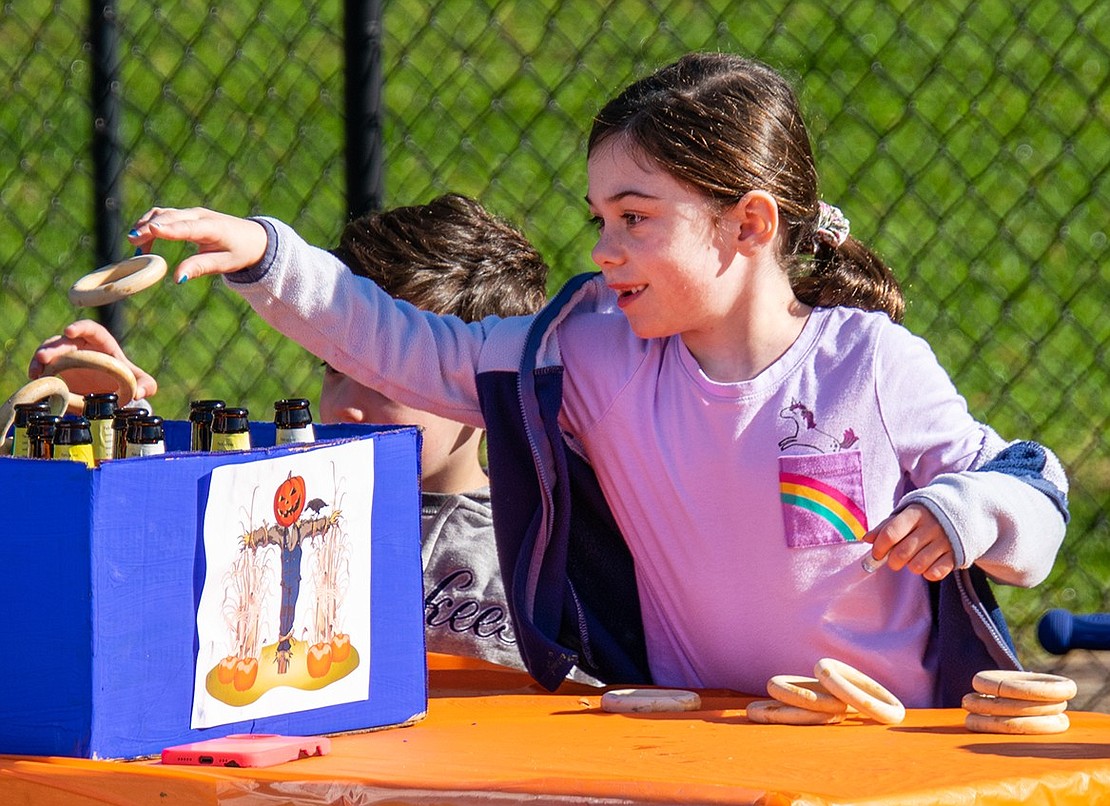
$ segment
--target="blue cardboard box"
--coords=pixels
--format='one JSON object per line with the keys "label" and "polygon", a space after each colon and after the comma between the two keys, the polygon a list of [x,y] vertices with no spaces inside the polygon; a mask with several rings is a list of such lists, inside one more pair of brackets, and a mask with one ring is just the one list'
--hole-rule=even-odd
{"label": "blue cardboard box", "polygon": [[[243,452],[217,454],[188,452],[188,422],[166,422],[167,455],[108,462],[93,470],[75,462],[0,458],[0,484],[6,491],[5,534],[0,543],[0,603],[7,622],[7,656],[0,666],[0,753],[101,758],[130,758],[157,754],[167,746],[236,733],[322,734],[402,725],[422,718],[428,706],[420,559],[419,432],[412,427],[317,426],[317,442],[308,446],[259,447]],[[198,728],[193,711],[200,647],[197,615],[206,576],[204,525],[214,472],[249,474],[263,462],[360,440],[373,441],[372,504],[365,507],[370,520],[369,605],[369,639],[359,658],[369,683],[351,700]],[[277,497],[257,507],[255,536],[281,529],[273,521]],[[273,424],[252,425],[253,445],[273,446]],[[304,522],[319,513],[305,509]]]}

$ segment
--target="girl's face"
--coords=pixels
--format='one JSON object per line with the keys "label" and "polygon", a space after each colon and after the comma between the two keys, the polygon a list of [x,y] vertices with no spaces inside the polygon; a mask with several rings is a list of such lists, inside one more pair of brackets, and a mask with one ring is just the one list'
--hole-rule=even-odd
{"label": "girl's face", "polygon": [[737,230],[727,217],[718,216],[705,196],[654,166],[647,158],[630,149],[618,137],[597,147],[588,160],[588,204],[599,226],[599,238],[591,254],[636,334],[643,339],[681,334],[688,339],[720,329],[738,294],[737,273],[727,271],[737,255]]}

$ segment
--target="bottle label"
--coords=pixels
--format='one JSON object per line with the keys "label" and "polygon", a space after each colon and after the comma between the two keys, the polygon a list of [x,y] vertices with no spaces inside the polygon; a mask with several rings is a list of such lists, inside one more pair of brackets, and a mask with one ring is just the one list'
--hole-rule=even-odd
{"label": "bottle label", "polygon": [[275,432],[275,446],[297,443],[309,443],[314,442],[314,430],[312,424],[307,424],[303,426],[289,428],[283,427],[277,428]]}
{"label": "bottle label", "polygon": [[144,456],[161,455],[165,453],[165,447],[164,442],[146,443],[139,443],[137,444],[128,442],[126,445],[126,458],[130,458]]}
{"label": "bottle label", "polygon": [[97,463],[104,460],[113,458],[115,435],[112,419],[95,419],[90,421],[90,433],[92,437],[92,449],[94,458]]}
{"label": "bottle label", "polygon": [[13,456],[25,457],[29,457],[31,452],[31,447],[26,427],[19,427],[14,429],[13,442]]}
{"label": "bottle label", "polygon": [[74,461],[83,462],[86,466],[91,468],[95,466],[93,444],[63,445],[54,444],[53,459],[64,459]]}
{"label": "bottle label", "polygon": [[211,450],[215,452],[226,451],[249,450],[251,447],[249,432],[233,433],[217,433],[212,433]]}

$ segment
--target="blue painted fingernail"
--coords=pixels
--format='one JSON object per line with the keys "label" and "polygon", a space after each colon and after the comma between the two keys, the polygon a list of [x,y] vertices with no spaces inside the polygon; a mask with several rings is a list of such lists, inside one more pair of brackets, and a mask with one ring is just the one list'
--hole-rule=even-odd
{"label": "blue painted fingernail", "polygon": [[134,254],[135,256],[139,256],[143,254],[143,251],[141,246],[137,247]]}
{"label": "blue painted fingernail", "polygon": [[178,280],[177,279],[177,284],[183,284],[189,279],[187,274],[182,274]]}
{"label": "blue painted fingernail", "polygon": [[134,228],[129,231],[128,236],[131,237],[138,237],[139,235],[138,231]]}

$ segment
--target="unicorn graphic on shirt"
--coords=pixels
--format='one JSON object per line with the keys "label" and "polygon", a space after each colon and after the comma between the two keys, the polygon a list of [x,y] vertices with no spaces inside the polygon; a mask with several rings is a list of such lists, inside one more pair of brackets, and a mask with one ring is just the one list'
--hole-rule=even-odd
{"label": "unicorn graphic on shirt", "polygon": [[793,431],[778,442],[781,450],[795,447],[808,448],[818,453],[834,453],[850,447],[859,440],[851,428],[846,429],[841,437],[837,437],[819,428],[814,413],[804,404],[796,400],[788,406],[780,410],[779,416],[791,424]]}

